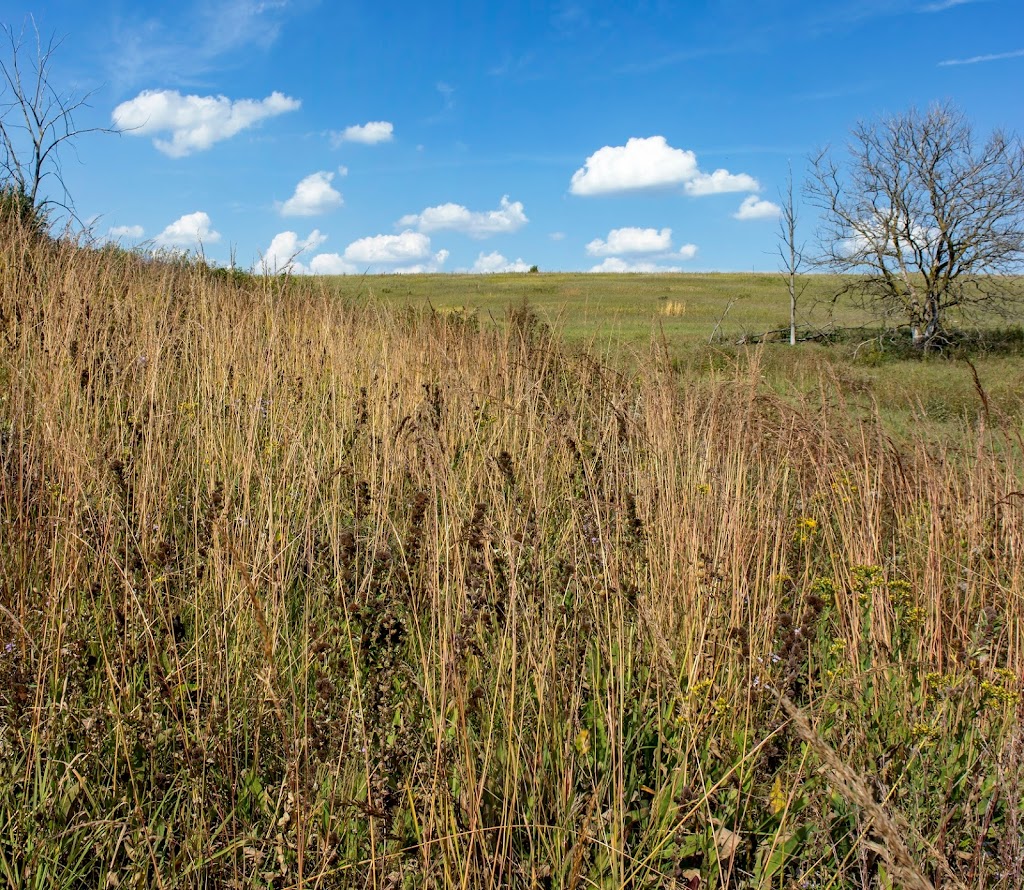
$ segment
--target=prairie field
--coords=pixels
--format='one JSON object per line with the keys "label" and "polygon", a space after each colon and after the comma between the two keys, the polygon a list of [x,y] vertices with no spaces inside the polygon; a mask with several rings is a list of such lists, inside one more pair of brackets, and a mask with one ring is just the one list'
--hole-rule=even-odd
{"label": "prairie field", "polygon": [[[1007,329],[999,318],[964,318],[951,313],[951,322],[963,341],[923,358],[909,346],[909,336],[900,319],[866,311],[851,299],[836,299],[848,279],[831,275],[806,275],[797,281],[799,350],[788,349],[789,297],[781,275],[768,273],[716,273],[665,275],[556,273],[552,274],[344,276],[323,279],[326,287],[348,302],[416,312],[425,308],[502,330],[510,307],[524,306],[555,331],[560,342],[585,351],[603,363],[632,372],[645,366],[653,352],[677,366],[685,380],[746,366],[750,346],[763,341],[772,347],[758,353],[758,366],[766,384],[780,394],[817,391],[823,373],[846,398],[848,409],[880,413],[891,433],[941,428],[943,436],[956,436],[959,428],[976,420],[982,407],[977,385],[1003,420],[1021,421],[1024,386],[1024,338],[1019,327]],[[1015,279],[1009,286],[1021,290],[1024,282]],[[969,359],[980,381],[976,379],[964,357]]]}
{"label": "prairie field", "polygon": [[[0,881],[13,887],[322,888],[950,888],[1024,885],[1024,483],[1022,365],[1012,330],[992,350],[910,356],[879,330],[798,345],[749,342],[750,335],[787,325],[784,286],[772,276],[519,276],[335,279],[262,278],[36,238],[12,229],[0,241]],[[828,306],[832,283],[813,278],[814,331],[865,325],[856,309]]]}

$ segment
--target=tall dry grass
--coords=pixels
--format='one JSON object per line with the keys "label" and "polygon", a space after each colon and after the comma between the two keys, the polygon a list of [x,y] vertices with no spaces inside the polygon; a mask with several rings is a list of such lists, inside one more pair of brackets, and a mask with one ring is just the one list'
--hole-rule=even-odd
{"label": "tall dry grass", "polygon": [[311,282],[224,275],[202,265],[31,239],[13,232],[0,249],[0,870],[13,887],[797,887],[984,886],[1024,882],[1021,842],[1022,480],[1017,442],[981,429],[948,443],[891,441],[879,422],[854,421],[829,378],[814,399],[783,401],[760,386],[757,352],[742,370],[713,380],[682,377],[653,349],[644,371],[629,378],[561,344],[525,307],[512,307],[504,333],[482,330],[464,319],[343,304]]}

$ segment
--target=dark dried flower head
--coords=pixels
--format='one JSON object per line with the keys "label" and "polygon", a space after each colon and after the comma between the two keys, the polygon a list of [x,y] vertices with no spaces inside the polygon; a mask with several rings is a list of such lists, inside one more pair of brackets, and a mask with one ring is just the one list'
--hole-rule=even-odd
{"label": "dark dried flower head", "polygon": [[511,486],[516,485],[516,480],[514,464],[512,457],[507,450],[503,450],[496,456],[496,462],[499,470],[505,479],[506,483]]}

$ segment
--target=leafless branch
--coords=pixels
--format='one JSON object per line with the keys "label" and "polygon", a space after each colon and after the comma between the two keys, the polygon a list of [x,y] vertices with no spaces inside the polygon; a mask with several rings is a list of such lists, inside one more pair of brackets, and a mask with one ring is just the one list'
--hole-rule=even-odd
{"label": "leafless branch", "polygon": [[800,297],[807,286],[806,281],[798,288],[797,278],[804,264],[804,245],[797,243],[798,212],[794,200],[792,170],[790,165],[785,192],[780,192],[781,204],[781,212],[779,226],[779,243],[778,252],[783,265],[782,274],[786,283],[790,299],[790,325],[789,330],[790,344],[794,346],[797,342],[797,306]]}
{"label": "leafless branch", "polygon": [[1024,145],[996,130],[984,145],[977,148],[969,122],[959,110],[949,104],[934,106],[923,115],[915,110],[876,122],[859,124],[854,130],[847,163],[841,166],[827,149],[812,158],[813,175],[807,193],[822,213],[818,236],[824,265],[835,271],[857,276],[852,286],[863,299],[886,313],[899,312],[910,324],[916,344],[925,345],[940,334],[947,311],[954,308],[961,312],[1001,310],[1021,300],[1020,284],[1011,279],[1024,268]]}
{"label": "leafless branch", "polygon": [[[63,176],[62,153],[80,137],[90,133],[115,131],[102,127],[82,127],[75,124],[75,116],[87,106],[92,93],[78,94],[59,91],[53,83],[51,65],[62,41],[53,35],[44,42],[34,21],[31,17],[19,33],[10,24],[2,27],[9,58],[0,60],[0,187],[15,191],[38,211],[63,210],[73,215],[73,205]],[[48,187],[51,179],[56,183],[56,188]]]}

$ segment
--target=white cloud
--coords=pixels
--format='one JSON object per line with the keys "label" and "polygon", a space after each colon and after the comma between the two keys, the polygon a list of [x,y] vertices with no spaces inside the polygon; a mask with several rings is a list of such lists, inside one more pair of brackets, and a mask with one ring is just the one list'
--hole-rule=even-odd
{"label": "white cloud", "polygon": [[135,98],[119,104],[112,113],[114,126],[132,136],[146,136],[169,132],[171,139],[154,138],[154,145],[163,153],[176,158],[209,148],[217,142],[227,139],[267,118],[298,109],[301,103],[276,91],[263,100],[243,99],[233,101],[224,96],[184,96],[173,90],[144,90]]}
{"label": "white cloud", "polygon": [[682,187],[689,195],[696,196],[735,191],[760,191],[757,179],[745,173],[733,174],[722,168],[709,174],[700,171],[695,152],[671,147],[662,135],[644,138],[634,137],[629,139],[625,146],[605,146],[587,158],[584,166],[574,173],[569,187],[572,194],[586,196],[645,190],[664,190]]}
{"label": "white cloud", "polygon": [[261,51],[269,49],[280,35],[285,18],[296,11],[291,0],[222,0],[216,3],[178,3],[173,16],[155,16],[146,4],[128,4],[106,23],[110,48],[101,61],[106,67],[117,92],[141,83],[173,78],[180,83],[202,83],[224,68],[223,57],[243,50],[250,61]]}
{"label": "white cloud", "polygon": [[343,205],[342,195],[330,185],[335,175],[333,172],[319,171],[306,177],[299,182],[293,196],[278,207],[282,216],[311,216],[326,213]]}
{"label": "white cloud", "polygon": [[629,262],[617,257],[610,257],[588,270],[593,273],[666,273],[683,271],[679,266],[661,266],[655,263],[645,261],[637,262]]}
{"label": "white cloud", "polygon": [[488,254],[480,252],[474,264],[469,271],[473,273],[491,273],[524,272],[529,271],[530,266],[518,257],[514,262],[510,262],[499,252],[495,251]]}
{"label": "white cloud", "polygon": [[[677,263],[689,261],[695,258],[698,252],[697,245],[690,243],[684,244],[676,251],[671,250],[670,229],[663,229],[661,233],[650,230],[632,230],[636,232],[651,232],[664,242],[664,249],[656,253],[652,252],[646,254],[642,260],[619,256],[608,256],[599,264],[591,268],[589,272],[606,273],[667,273],[684,271]],[[636,241],[631,237],[617,239],[625,246]],[[613,241],[612,234],[617,231],[630,231],[628,230],[614,230],[609,235],[608,244]],[[592,253],[588,244],[588,252],[592,255],[605,255]],[[646,235],[647,240],[653,243],[653,239]],[[668,232],[668,237],[663,236]]]}
{"label": "white cloud", "polygon": [[718,169],[710,174],[700,173],[685,184],[685,191],[692,196],[697,196],[733,192],[753,192],[760,191],[760,185],[755,178],[747,174],[733,174],[724,169]]}
{"label": "white cloud", "polygon": [[557,242],[564,240],[566,237],[566,233],[561,231],[551,232],[548,236],[550,240]]}
{"label": "white cloud", "polygon": [[428,261],[412,265],[395,268],[390,271],[395,274],[426,274],[439,272],[441,268],[449,256],[449,251],[442,249],[432,256]]}
{"label": "white cloud", "polygon": [[644,189],[669,188],[683,184],[698,174],[697,160],[693,152],[670,147],[663,136],[654,136],[647,138],[630,138],[625,146],[605,146],[586,159],[585,166],[574,173],[569,191],[577,195],[594,195]]}
{"label": "white cloud", "polygon": [[[841,256],[852,259],[860,256],[866,258],[881,254],[890,257],[900,254],[910,254],[916,249],[928,252],[936,250],[941,240],[941,231],[938,227],[909,222],[905,219],[891,219],[884,208],[878,208],[875,219],[864,219],[856,222],[849,228],[850,236],[838,242],[837,251]],[[906,233],[909,227],[909,239]]]}
{"label": "white cloud", "polygon": [[356,274],[359,270],[355,266],[348,262],[340,255],[336,253],[320,254],[313,257],[309,264],[309,272],[313,274],[325,275]]}
{"label": "white cloud", "polygon": [[157,246],[168,247],[189,248],[218,242],[221,238],[221,234],[213,229],[209,215],[201,211],[184,215],[169,225],[153,240]]}
{"label": "white cloud", "polygon": [[407,230],[399,235],[379,235],[362,238],[350,243],[343,253],[324,253],[313,256],[306,267],[296,265],[293,271],[322,275],[360,274],[376,266],[385,266],[383,270],[373,270],[401,274],[431,273],[439,271],[449,256],[449,251],[442,249],[433,254],[428,236]]}
{"label": "white cloud", "polygon": [[[608,258],[592,268],[591,272],[662,272],[681,271],[679,267],[674,265],[665,266],[658,263],[686,261],[692,260],[698,252],[697,245],[687,243],[674,251],[672,245],[672,230],[666,227],[662,229],[626,227],[611,230],[605,240],[595,239],[586,245],[587,253],[591,256]],[[646,257],[641,261],[628,259],[639,255]]]}
{"label": "white cloud", "polygon": [[753,194],[743,200],[737,212],[733,215],[736,220],[768,220],[778,218],[781,212],[780,206],[770,201],[761,199]]}
{"label": "white cloud", "polygon": [[107,233],[109,238],[116,239],[120,238],[141,239],[144,234],[144,230],[142,226],[138,225],[132,225],[128,226],[115,226],[110,228]]}
{"label": "white cloud", "polygon": [[384,121],[372,121],[362,125],[353,125],[340,132],[334,131],[330,132],[332,147],[338,147],[345,142],[354,142],[369,145],[373,145],[392,141],[394,128],[392,123]]}
{"label": "white cloud", "polygon": [[357,265],[384,264],[396,264],[420,261],[429,258],[431,251],[430,237],[420,233],[407,230],[397,235],[380,235],[361,238],[348,245],[344,252],[344,260]]}
{"label": "white cloud", "polygon": [[276,235],[262,257],[253,264],[253,272],[268,274],[284,273],[303,274],[308,270],[296,259],[301,255],[316,249],[326,240],[326,236],[322,235],[319,230],[315,229],[304,239],[300,240],[296,232],[290,231],[281,232]]}
{"label": "white cloud", "polygon": [[604,257],[625,254],[629,255],[666,253],[672,246],[671,239],[672,229],[664,228],[659,231],[653,228],[626,227],[610,230],[606,240],[594,239],[585,246],[589,256]]}
{"label": "white cloud", "polygon": [[403,216],[397,223],[398,227],[413,228],[426,233],[444,230],[458,231],[477,239],[484,239],[495,235],[515,232],[528,223],[522,202],[512,202],[506,195],[501,198],[499,209],[479,212],[471,211],[461,205],[450,203],[426,208],[422,213]]}
{"label": "white cloud", "polygon": [[977,2],[977,0],[939,0],[939,2],[930,3],[924,6],[920,10],[921,12],[930,13],[940,12],[958,6]]}
{"label": "white cloud", "polygon": [[442,98],[443,106],[439,112],[426,119],[426,122],[432,124],[437,123],[449,117],[456,104],[454,97],[455,89],[453,86],[444,82],[439,82],[434,86]]}
{"label": "white cloud", "polygon": [[1024,49],[1019,49],[1014,51],[992,54],[979,55],[967,58],[959,59],[950,59],[939,62],[938,66],[942,67],[949,66],[953,66],[970,65],[995,61],[1000,61],[1013,58],[1024,57]]}

